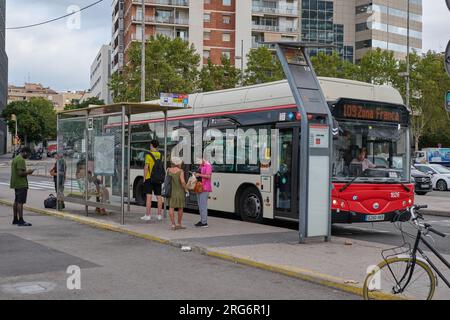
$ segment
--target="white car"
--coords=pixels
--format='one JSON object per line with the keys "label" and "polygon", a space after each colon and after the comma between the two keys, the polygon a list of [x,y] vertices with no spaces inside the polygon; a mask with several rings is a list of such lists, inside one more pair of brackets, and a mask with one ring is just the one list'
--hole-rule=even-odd
{"label": "white car", "polygon": [[415,167],[420,171],[427,174],[431,175],[432,181],[433,189],[437,189],[441,191],[445,191],[450,190],[450,169],[444,166],[437,164],[415,164]]}

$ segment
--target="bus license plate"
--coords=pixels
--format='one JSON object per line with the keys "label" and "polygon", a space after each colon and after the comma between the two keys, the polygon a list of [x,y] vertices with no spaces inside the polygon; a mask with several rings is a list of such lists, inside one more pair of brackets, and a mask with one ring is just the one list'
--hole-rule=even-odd
{"label": "bus license plate", "polygon": [[366,221],[368,222],[379,221],[383,221],[385,219],[385,215],[383,214],[379,215],[370,215],[366,216]]}

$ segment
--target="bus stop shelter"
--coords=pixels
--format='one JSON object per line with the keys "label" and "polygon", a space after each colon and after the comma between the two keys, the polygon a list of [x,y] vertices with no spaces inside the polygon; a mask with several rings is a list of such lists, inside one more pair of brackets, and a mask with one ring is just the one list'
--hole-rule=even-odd
{"label": "bus stop shelter", "polygon": [[58,154],[63,156],[65,166],[57,165],[57,194],[58,204],[62,201],[84,205],[87,216],[89,207],[95,207],[97,211],[108,210],[120,212],[120,223],[125,225],[125,204],[129,213],[132,194],[130,187],[130,163],[132,132],[131,120],[133,115],[145,113],[160,113],[164,118],[164,155],[167,156],[167,114],[169,110],[181,109],[179,107],[148,103],[118,103],[109,105],[91,106],[87,108],[64,111],[57,113],[57,134]]}

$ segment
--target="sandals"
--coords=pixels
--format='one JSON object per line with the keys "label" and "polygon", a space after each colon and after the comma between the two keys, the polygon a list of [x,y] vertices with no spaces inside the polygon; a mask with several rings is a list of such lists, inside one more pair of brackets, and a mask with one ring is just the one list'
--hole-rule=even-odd
{"label": "sandals", "polygon": [[171,229],[173,231],[177,230],[177,228],[174,224],[173,226],[172,224]]}
{"label": "sandals", "polygon": [[187,228],[181,225],[177,225],[176,228],[176,229],[181,230],[185,229]]}

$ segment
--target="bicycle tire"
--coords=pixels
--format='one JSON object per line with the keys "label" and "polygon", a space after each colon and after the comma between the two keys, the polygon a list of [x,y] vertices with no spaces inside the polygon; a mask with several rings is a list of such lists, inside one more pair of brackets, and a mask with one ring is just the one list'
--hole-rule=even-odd
{"label": "bicycle tire", "polygon": [[[418,279],[415,279],[421,268],[424,275],[425,273],[425,278],[419,287],[424,287],[420,296],[418,295],[413,296],[402,293],[394,293],[393,288],[387,284],[385,289],[370,289],[370,285],[376,274],[378,278],[377,272],[383,272],[394,281],[391,283],[396,283],[395,278],[392,274],[394,269],[399,270],[398,266],[404,265],[405,267],[413,262],[411,258],[404,258],[394,257],[384,260],[377,265],[377,269],[372,270],[366,277],[363,288],[363,296],[365,300],[393,300],[397,299],[401,300],[405,299],[424,300],[431,300],[434,296],[436,285],[436,278],[432,270],[428,264],[421,260],[416,260],[416,263],[413,274],[409,283],[405,288],[405,292]],[[382,278],[382,274],[380,273],[379,277],[381,286],[384,281]],[[400,279],[404,272],[401,272],[396,276]]]}

